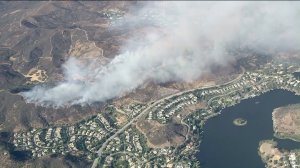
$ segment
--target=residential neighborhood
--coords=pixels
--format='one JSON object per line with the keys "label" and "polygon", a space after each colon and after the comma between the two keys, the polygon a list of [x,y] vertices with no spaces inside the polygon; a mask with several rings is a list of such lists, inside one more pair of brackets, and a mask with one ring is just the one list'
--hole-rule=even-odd
{"label": "residential neighborhood", "polygon": [[[209,118],[217,116],[224,108],[235,105],[242,100],[257,96],[274,89],[286,89],[300,96],[300,80],[295,78],[292,74],[294,67],[286,67],[283,65],[276,65],[268,64],[262,68],[254,71],[246,71],[233,81],[221,85],[196,89],[176,94],[150,104],[142,104],[136,103],[127,105],[121,111],[130,116],[130,120],[123,126],[117,125],[114,117],[102,113],[72,125],[51,126],[46,128],[38,128],[25,132],[18,132],[14,133],[12,142],[17,150],[31,151],[32,158],[41,157],[45,157],[54,154],[64,155],[69,154],[84,157],[88,160],[97,164],[101,163],[104,167],[108,167],[118,164],[125,164],[129,167],[153,167],[157,166],[170,167],[191,167],[199,165],[199,161],[194,157],[197,151],[203,134],[202,127]],[[168,124],[175,117],[180,118],[184,108],[197,104],[204,101],[208,106],[198,109],[181,120],[189,127],[189,131],[183,144],[177,147],[157,148],[151,148],[147,142],[147,137],[138,130],[134,123],[138,120],[144,117],[147,121],[156,121],[162,124]],[[292,167],[297,167],[297,163],[298,155],[291,153],[287,158]],[[111,108],[112,112],[120,109],[115,108]]]}

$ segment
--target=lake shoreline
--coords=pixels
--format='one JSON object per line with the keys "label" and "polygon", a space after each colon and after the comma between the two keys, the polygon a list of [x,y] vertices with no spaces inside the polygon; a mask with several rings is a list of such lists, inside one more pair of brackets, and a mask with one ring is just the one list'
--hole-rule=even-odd
{"label": "lake shoreline", "polygon": [[233,124],[237,126],[245,126],[247,124],[247,120],[246,120],[242,118],[237,118],[233,120]]}
{"label": "lake shoreline", "polygon": [[[249,166],[260,167],[264,167],[263,163],[257,152],[258,145],[261,140],[277,138],[274,137],[272,119],[272,112],[274,109],[284,105],[299,103],[300,100],[296,93],[282,89],[275,89],[266,92],[256,97],[244,99],[239,103],[233,106],[228,107],[222,110],[219,115],[218,115],[204,124],[203,129],[203,137],[200,144],[200,152],[198,152],[197,157],[200,162],[200,166],[206,168],[223,166],[226,167],[236,167],[244,166],[248,157]],[[279,149],[282,146],[288,149],[292,149],[300,143],[294,143],[287,140],[283,140],[279,139],[278,145]],[[231,123],[237,118],[243,118],[248,121],[246,125],[242,127],[238,127]],[[263,107],[263,104],[268,104],[269,107],[265,110],[259,110],[254,108]],[[243,150],[251,150],[253,154],[248,154],[249,156],[240,157],[246,154]],[[259,122],[255,123],[257,117],[261,117],[264,116]],[[245,137],[250,136],[256,138],[252,140],[249,140]],[[259,130],[259,136],[255,135],[255,130]],[[221,160],[219,164],[214,161],[216,160]],[[281,101],[280,97],[287,97]],[[271,99],[277,100],[274,103]],[[242,161],[237,161],[239,157]],[[223,144],[227,144],[225,148]],[[251,133],[247,134],[248,130]],[[218,150],[218,153],[213,152]],[[249,129],[253,127],[253,130]],[[251,158],[254,158],[251,162]],[[243,110],[244,108],[248,110]],[[230,147],[231,144],[234,145]],[[254,103],[259,102],[261,103]]]}

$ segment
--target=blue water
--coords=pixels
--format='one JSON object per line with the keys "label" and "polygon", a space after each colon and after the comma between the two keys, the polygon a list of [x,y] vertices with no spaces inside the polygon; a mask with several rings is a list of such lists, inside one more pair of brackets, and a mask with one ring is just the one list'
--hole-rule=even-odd
{"label": "blue water", "polygon": [[293,74],[295,78],[298,78],[296,79],[300,78],[300,72],[294,72]]}
{"label": "blue water", "polygon": [[[290,92],[282,90],[274,90],[254,98],[245,100],[235,106],[224,109],[219,116],[208,120],[204,127],[204,136],[200,146],[200,151],[197,155],[197,157],[200,161],[201,167],[206,168],[263,168],[264,164],[258,154],[258,148],[260,140],[275,139],[278,143],[278,147],[290,150],[293,149],[300,148],[300,143],[289,140],[276,139],[273,135],[272,113],[273,109],[290,104],[300,103],[300,96],[297,96]],[[242,127],[235,126],[232,120],[241,117],[247,120],[247,125]]]}

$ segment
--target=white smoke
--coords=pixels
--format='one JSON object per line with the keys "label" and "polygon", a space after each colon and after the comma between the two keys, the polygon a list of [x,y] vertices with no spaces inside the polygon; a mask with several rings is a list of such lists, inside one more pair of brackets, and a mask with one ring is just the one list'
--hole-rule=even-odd
{"label": "white smoke", "polygon": [[143,35],[142,40],[130,40],[123,48],[123,53],[115,57],[111,62],[104,66],[92,62],[86,63],[82,63],[71,57],[64,65],[64,70],[65,80],[50,88],[39,86],[34,87],[31,91],[21,93],[30,102],[46,105],[62,106],[68,104],[89,104],[98,101],[105,101],[109,99],[123,95],[133,90],[148,80],[152,80],[159,83],[170,81],[189,81],[200,77],[205,72],[209,71],[211,65],[223,65],[235,58],[226,51],[231,47],[240,46],[258,50],[300,50],[300,2],[156,2],[154,3],[148,2],[146,6],[140,10],[133,16],[124,19],[124,22],[133,22],[136,24],[141,24],[146,23],[155,25],[159,30],[149,32]]}

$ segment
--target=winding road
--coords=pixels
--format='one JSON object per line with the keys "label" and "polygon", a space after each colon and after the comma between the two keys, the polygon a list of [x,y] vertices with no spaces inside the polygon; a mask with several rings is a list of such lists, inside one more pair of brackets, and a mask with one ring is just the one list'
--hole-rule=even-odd
{"label": "winding road", "polygon": [[192,92],[196,90],[203,89],[208,89],[210,88],[223,86],[234,82],[240,79],[244,73],[245,71],[245,70],[242,66],[242,73],[236,78],[230,81],[220,85],[213,85],[200,88],[196,88],[184,91],[179,92],[168,96],[160,99],[155,102],[151,104],[146,108],[139,114],[130,121],[116,132],[104,142],[98,151],[98,156],[94,161],[92,165],[92,168],[96,168],[98,164],[98,163],[101,158],[103,151],[109,142],[112,140],[122,132],[126,129],[133,123],[139,119],[144,115],[148,113],[150,109],[154,107],[158,104],[166,100],[175,96],[178,96],[187,93]]}

